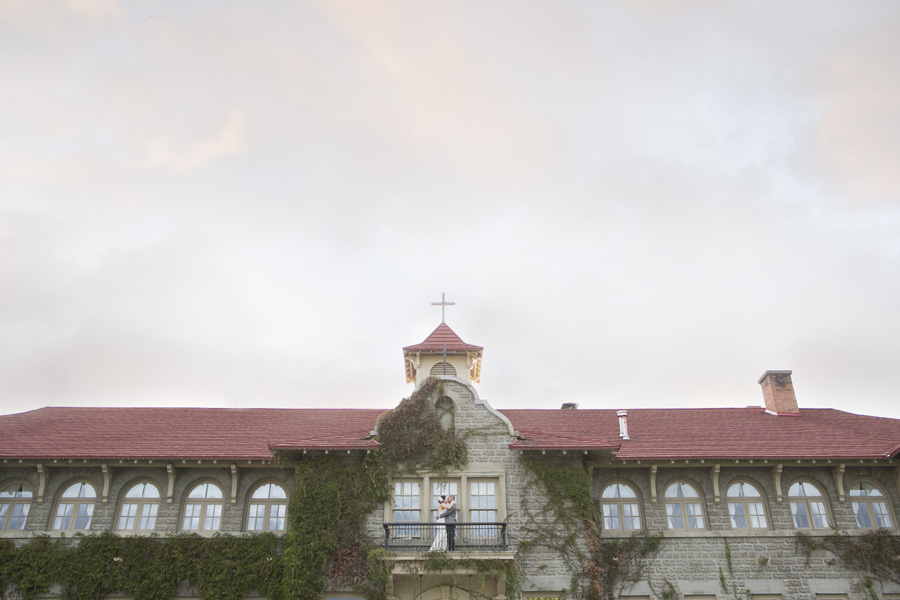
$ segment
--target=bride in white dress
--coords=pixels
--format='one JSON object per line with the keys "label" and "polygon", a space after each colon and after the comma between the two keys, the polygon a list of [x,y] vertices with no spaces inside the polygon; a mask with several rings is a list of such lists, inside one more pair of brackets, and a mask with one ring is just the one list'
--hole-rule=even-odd
{"label": "bride in white dress", "polygon": [[[447,551],[447,534],[446,527],[442,524],[446,521],[443,517],[436,518],[436,521],[439,525],[435,527],[435,537],[429,551]],[[450,505],[446,500],[446,496],[440,495],[441,501],[438,507],[438,514],[448,509]]]}

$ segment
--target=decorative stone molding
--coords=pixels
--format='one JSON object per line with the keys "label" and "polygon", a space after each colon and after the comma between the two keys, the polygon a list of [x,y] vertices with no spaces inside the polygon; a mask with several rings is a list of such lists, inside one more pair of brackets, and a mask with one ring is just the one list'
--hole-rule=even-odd
{"label": "decorative stone molding", "polygon": [[168,484],[166,498],[166,502],[170,504],[173,502],[173,497],[175,481],[175,470],[173,464],[170,463],[166,465],[166,469],[168,478]]}

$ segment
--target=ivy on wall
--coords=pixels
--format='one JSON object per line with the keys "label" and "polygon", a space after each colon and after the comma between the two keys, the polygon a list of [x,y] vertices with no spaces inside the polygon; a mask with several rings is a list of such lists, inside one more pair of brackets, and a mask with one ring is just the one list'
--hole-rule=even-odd
{"label": "ivy on wall", "polygon": [[385,600],[390,573],[387,553],[374,547],[364,531],[367,516],[390,497],[389,482],[393,475],[424,470],[443,473],[450,468],[462,468],[467,462],[466,442],[452,428],[444,430],[434,410],[434,403],[443,393],[443,381],[430,377],[413,395],[380,416],[377,427],[382,450],[359,459],[322,456],[297,460],[294,490],[288,509],[289,531],[283,538],[270,534],[237,536],[219,535],[209,538],[186,534],[158,537],[121,537],[108,532],[57,539],[42,535],[17,548],[8,540],[0,540],[0,598],[9,589],[29,600],[47,592],[55,584],[60,584],[63,600],[99,600],[119,591],[138,600],[170,600],[181,582],[189,582],[203,599],[238,600],[255,590],[273,600],[318,600],[325,589],[353,588],[369,600]]}
{"label": "ivy on wall", "polygon": [[830,564],[837,565],[857,573],[860,578],[860,588],[873,598],[878,600],[873,584],[891,582],[900,585],[900,539],[886,529],[880,529],[860,535],[846,535],[839,532],[827,537],[815,537],[798,532],[796,539],[797,548],[806,558],[808,563],[813,553],[818,550],[824,550],[833,554],[834,558],[829,560]]}
{"label": "ivy on wall", "polygon": [[444,473],[450,468],[462,468],[467,462],[467,446],[464,438],[458,435],[454,429],[444,430],[434,408],[434,403],[443,393],[444,381],[430,376],[411,397],[403,400],[395,409],[387,411],[380,416],[377,423],[378,439],[382,446],[380,455],[393,473],[409,473],[421,470],[436,473]]}
{"label": "ivy on wall", "polygon": [[7,539],[0,547],[0,591],[15,588],[23,600],[29,600],[46,593],[54,583],[60,584],[62,600],[100,600],[115,592],[121,592],[137,600],[167,600],[174,597],[180,581],[190,581],[202,597],[226,600],[240,600],[251,590],[258,590],[274,600],[281,598],[281,565],[278,558],[281,540],[272,534],[241,537],[225,535],[205,539],[192,533],[163,537],[121,536],[105,533],[53,539],[42,535],[17,548]]}
{"label": "ivy on wall", "polygon": [[542,456],[531,456],[525,458],[525,464],[532,474],[545,502],[538,512],[530,515],[526,531],[527,538],[519,546],[523,552],[538,546],[549,547],[557,552],[573,573],[568,596],[585,600],[614,600],[624,589],[632,586],[642,579],[646,560],[659,550],[662,535],[641,533],[625,539],[600,538],[602,517],[593,497],[591,476],[582,465]]}

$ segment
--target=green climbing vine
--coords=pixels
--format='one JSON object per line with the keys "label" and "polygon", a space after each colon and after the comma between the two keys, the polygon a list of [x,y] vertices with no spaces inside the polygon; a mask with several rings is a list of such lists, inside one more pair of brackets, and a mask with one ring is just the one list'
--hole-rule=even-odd
{"label": "green climbing vine", "polygon": [[122,537],[105,532],[98,534],[52,539],[42,535],[19,547],[7,541],[0,551],[0,590],[13,585],[24,600],[30,600],[47,592],[55,582],[61,585],[63,600],[100,600],[116,592],[122,592],[137,600],[167,600],[175,596],[179,581],[190,582],[203,597],[225,600],[239,600],[254,588],[275,600],[283,598],[280,588],[279,538],[271,534],[241,537],[225,535],[205,538],[190,533],[164,537]]}
{"label": "green climbing vine", "polygon": [[[390,553],[374,546],[365,531],[367,516],[390,497],[389,483],[392,476],[421,471],[441,474],[467,465],[467,437],[480,432],[471,430],[460,436],[453,426],[444,428],[434,410],[434,401],[443,394],[444,381],[432,377],[394,409],[383,413],[377,423],[379,450],[360,459],[348,456],[293,457],[284,453],[276,458],[296,467],[295,485],[287,513],[289,524],[287,535],[279,537],[272,534],[204,537],[192,534],[123,537],[108,533],[61,538],[38,536],[16,547],[10,540],[0,540],[0,596],[10,585],[23,600],[33,600],[59,583],[64,600],[97,600],[121,592],[137,600],[170,600],[182,585],[191,586],[203,598],[238,600],[254,590],[273,600],[317,600],[325,589],[353,589],[368,600],[386,600],[392,567]],[[425,571],[474,574],[482,585],[488,576],[502,578],[508,597],[517,597],[521,591],[517,566],[509,561],[476,559],[429,552],[422,566]],[[584,476],[570,470],[545,475],[553,483],[551,490],[564,489],[566,498],[577,497],[577,517],[584,522],[595,521],[589,488],[584,495]]]}
{"label": "green climbing vine", "polygon": [[320,596],[326,585],[338,586],[353,585],[368,575],[367,555],[372,545],[364,534],[365,517],[375,506],[389,498],[384,464],[375,453],[360,461],[351,462],[332,456],[301,460],[297,466],[294,491],[288,510],[290,526],[285,540],[282,560],[285,597],[289,599],[312,600]]}
{"label": "green climbing vine", "polygon": [[900,585],[900,539],[887,529],[880,529],[859,535],[848,535],[838,532],[826,537],[815,537],[799,532],[796,538],[797,549],[807,558],[807,564],[816,550],[824,550],[833,554],[835,558],[829,559],[829,564],[836,564],[857,573],[860,579],[859,588],[877,600],[874,584],[890,582]]}
{"label": "green climbing vine", "polygon": [[538,546],[549,547],[557,552],[573,573],[568,596],[585,600],[613,600],[627,587],[632,586],[642,579],[646,559],[659,551],[662,535],[641,533],[628,538],[601,538],[601,515],[593,497],[591,477],[581,465],[541,456],[525,458],[525,465],[530,470],[545,501],[536,514],[529,515],[525,533],[527,537],[519,546],[522,553]]}
{"label": "green climbing vine", "polygon": [[382,414],[377,421],[378,440],[382,446],[380,455],[393,474],[423,470],[435,473],[445,473],[450,467],[461,468],[467,463],[467,447],[465,439],[457,434],[454,428],[444,429],[435,412],[433,403],[443,392],[444,381],[430,376],[409,398],[403,400],[397,407]]}

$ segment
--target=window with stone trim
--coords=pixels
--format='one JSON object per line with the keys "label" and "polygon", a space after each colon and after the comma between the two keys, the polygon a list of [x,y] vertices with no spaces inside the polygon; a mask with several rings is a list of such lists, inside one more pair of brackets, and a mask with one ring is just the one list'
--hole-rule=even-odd
{"label": "window with stone trim", "polygon": [[641,531],[640,502],[636,491],[630,484],[622,482],[614,482],[607,485],[601,493],[601,510],[603,517],[603,529],[607,531]]}
{"label": "window with stone trim", "polygon": [[[459,490],[459,478],[454,478],[446,479],[442,478],[440,479],[430,479],[432,490],[430,502],[431,514],[431,520],[436,521],[438,514],[438,507],[440,503],[440,496],[452,495],[457,498],[457,503],[460,495]],[[458,514],[457,519],[461,520]]]}
{"label": "window with stone trim", "polygon": [[[418,528],[411,525],[425,522],[433,522],[437,517],[437,507],[440,495],[452,494],[456,497],[458,509],[457,521],[463,523],[478,523],[501,522],[505,519],[503,481],[503,475],[492,473],[475,473],[471,474],[450,474],[450,476],[401,477],[392,480],[392,500],[386,507],[385,520],[397,524],[410,523],[408,535],[418,535]],[[395,525],[395,531],[399,532]]]}
{"label": "window with stone trim", "polygon": [[52,524],[52,530],[59,531],[86,531],[90,529],[96,498],[96,492],[93,486],[87,481],[78,481],[68,485],[59,496]]}
{"label": "window with stone trim", "polygon": [[824,495],[818,486],[810,481],[801,480],[793,483],[789,488],[788,495],[794,526],[798,529],[829,529],[829,522],[826,503]]}
{"label": "window with stone trim", "polygon": [[768,529],[768,525],[764,497],[756,485],[748,481],[736,481],[729,485],[726,495],[730,520],[732,529],[741,530]]}
{"label": "window with stone trim", "polygon": [[129,533],[148,532],[155,530],[160,498],[159,488],[151,482],[138,482],[130,487],[125,494],[119,510],[116,526],[116,531]]}
{"label": "window with stone trim", "polygon": [[246,527],[247,531],[267,531],[277,533],[284,533],[286,526],[287,494],[285,488],[278,482],[264,482],[256,487],[250,495],[247,513]]}
{"label": "window with stone trim", "polygon": [[182,531],[188,531],[204,533],[220,531],[224,501],[224,495],[221,487],[214,482],[206,481],[197,484],[191,488],[184,503],[182,523]]}
{"label": "window with stone trim", "polygon": [[469,488],[468,505],[469,503],[468,520],[473,523],[480,523],[484,524],[472,528],[472,536],[477,537],[492,538],[498,536],[497,526],[489,524],[498,522],[498,487],[496,479],[479,479],[468,479]]}
{"label": "window with stone trim", "polygon": [[891,517],[888,503],[885,494],[879,486],[868,480],[860,480],[853,483],[850,488],[851,503],[857,528],[867,529],[888,528],[893,527],[893,521]]}
{"label": "window with stone trim", "polygon": [[421,490],[422,486],[420,480],[395,480],[393,494],[393,522],[397,524],[403,524],[403,528],[395,530],[395,535],[412,536],[418,535],[419,528],[412,525],[421,522]]}
{"label": "window with stone trim", "polygon": [[668,528],[672,530],[684,530],[705,529],[703,501],[699,491],[694,485],[685,481],[677,481],[668,485],[664,494]]}
{"label": "window with stone trim", "polygon": [[13,531],[20,531],[24,529],[32,501],[33,494],[31,486],[26,481],[13,481],[5,484],[0,490],[0,532]]}

